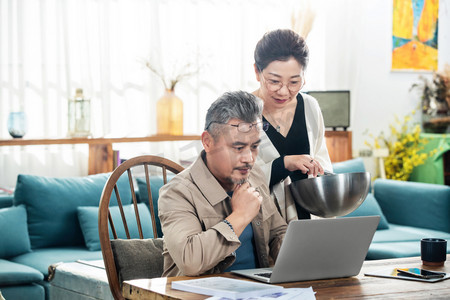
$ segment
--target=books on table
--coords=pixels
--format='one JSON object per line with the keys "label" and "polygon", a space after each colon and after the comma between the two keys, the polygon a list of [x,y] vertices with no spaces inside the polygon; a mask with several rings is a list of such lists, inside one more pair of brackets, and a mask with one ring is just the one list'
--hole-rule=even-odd
{"label": "books on table", "polygon": [[205,278],[177,281],[172,281],[172,289],[181,290],[194,293],[215,296],[219,296],[233,299],[262,296],[268,294],[279,292],[283,290],[283,287],[274,285],[243,280],[221,277],[209,277]]}

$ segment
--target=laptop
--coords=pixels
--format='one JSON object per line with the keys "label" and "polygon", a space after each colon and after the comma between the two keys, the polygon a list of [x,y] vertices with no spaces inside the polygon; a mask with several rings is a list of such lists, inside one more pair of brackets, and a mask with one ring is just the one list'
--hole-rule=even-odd
{"label": "laptop", "polygon": [[237,270],[231,271],[233,273],[268,283],[277,283],[347,277],[359,274],[381,216],[367,216],[365,217],[351,217],[327,219],[298,220],[290,222],[275,264],[272,268],[264,268]]}

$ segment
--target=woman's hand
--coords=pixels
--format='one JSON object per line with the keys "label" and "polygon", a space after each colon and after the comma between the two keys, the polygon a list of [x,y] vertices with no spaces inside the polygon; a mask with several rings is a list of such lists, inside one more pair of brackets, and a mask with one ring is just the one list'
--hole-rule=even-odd
{"label": "woman's hand", "polygon": [[286,169],[292,172],[298,170],[299,170],[304,174],[312,175],[315,178],[318,174],[323,175],[324,171],[320,163],[315,160],[309,155],[289,155],[284,157],[284,163]]}

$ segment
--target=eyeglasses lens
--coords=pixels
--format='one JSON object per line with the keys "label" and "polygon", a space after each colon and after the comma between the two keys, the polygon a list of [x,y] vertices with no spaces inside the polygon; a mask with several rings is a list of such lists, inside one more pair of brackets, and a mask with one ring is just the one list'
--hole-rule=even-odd
{"label": "eyeglasses lens", "polygon": [[[266,85],[268,90],[272,92],[275,92],[279,90],[283,87],[284,83],[280,81],[274,81],[269,79],[269,81],[263,74],[262,76]],[[287,83],[286,85],[289,91],[296,93],[297,92],[302,88],[303,82],[303,77],[299,77],[298,81],[292,82]]]}
{"label": "eyeglasses lens", "polygon": [[251,124],[253,123],[239,123],[237,127],[240,132],[246,133],[248,132],[255,126],[257,130],[262,130],[267,131],[269,124],[268,122],[258,122],[258,123]]}

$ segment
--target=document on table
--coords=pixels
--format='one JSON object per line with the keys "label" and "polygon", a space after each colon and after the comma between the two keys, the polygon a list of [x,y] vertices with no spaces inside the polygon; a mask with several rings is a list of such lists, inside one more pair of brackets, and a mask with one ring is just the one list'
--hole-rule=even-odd
{"label": "document on table", "polygon": [[[257,297],[237,298],[239,300],[257,300],[261,299],[262,300],[266,299],[279,300],[316,300],[315,293],[311,287],[307,288],[286,288],[279,292],[268,294],[261,296]],[[219,297],[215,296],[205,299],[208,300],[229,300],[232,298]]]}
{"label": "document on table", "polygon": [[222,299],[243,299],[247,298],[252,299],[251,297],[257,297],[264,295],[275,294],[284,290],[282,286],[273,285],[262,283],[245,280],[235,279],[224,277],[211,277],[178,281],[172,281],[172,289],[176,289],[194,293],[207,295],[221,297],[225,297]]}

